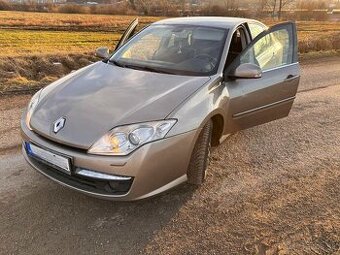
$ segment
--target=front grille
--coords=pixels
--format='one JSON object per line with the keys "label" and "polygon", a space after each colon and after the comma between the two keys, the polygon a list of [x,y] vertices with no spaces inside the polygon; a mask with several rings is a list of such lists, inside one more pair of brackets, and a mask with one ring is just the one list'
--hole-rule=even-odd
{"label": "front grille", "polygon": [[36,136],[43,141],[52,145],[55,146],[59,147],[66,150],[70,150],[82,153],[86,153],[87,151],[86,149],[78,148],[79,147],[70,146],[60,142],[58,142],[54,140],[50,137],[43,133],[38,132],[38,131],[35,130],[33,131]]}
{"label": "front grille", "polygon": [[30,159],[34,165],[36,165],[39,169],[41,171],[47,175],[61,182],[79,189],[93,193],[105,195],[119,196],[127,194],[131,187],[133,181],[133,177],[131,180],[119,180],[111,181],[89,178],[77,175],[69,175],[60,171],[49,165],[41,161],[36,159],[37,158],[30,157]]}

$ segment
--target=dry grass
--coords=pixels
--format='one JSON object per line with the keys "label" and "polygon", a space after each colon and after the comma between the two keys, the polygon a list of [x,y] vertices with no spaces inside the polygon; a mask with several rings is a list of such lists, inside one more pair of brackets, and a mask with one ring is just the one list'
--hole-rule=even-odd
{"label": "dry grass", "polygon": [[29,87],[36,87],[45,85],[69,73],[73,70],[76,70],[93,62],[98,60],[91,54],[71,54],[69,55],[45,55],[13,57],[0,57],[0,91],[5,91]]}
{"label": "dry grass", "polygon": [[[101,15],[79,14],[44,13],[24,12],[0,11],[0,28],[7,28],[34,29],[39,30],[56,30],[85,31],[107,31],[120,32],[125,29],[128,25],[136,16],[110,15]],[[145,25],[161,19],[158,17],[139,17],[141,25]]]}
{"label": "dry grass", "polygon": [[[299,44],[299,50],[301,54],[312,52],[321,51],[325,51],[340,50],[340,22],[320,21],[297,21],[298,36]],[[272,21],[264,21],[269,26],[274,24]]]}
{"label": "dry grass", "polygon": [[340,22],[313,22],[301,21],[297,23],[298,29],[299,49],[300,53],[305,53],[319,51],[340,50]]}
{"label": "dry grass", "polygon": [[320,32],[300,31],[299,34],[299,52],[303,54],[304,53],[314,52],[321,51],[340,50],[340,32],[339,30],[337,31],[324,31]]}

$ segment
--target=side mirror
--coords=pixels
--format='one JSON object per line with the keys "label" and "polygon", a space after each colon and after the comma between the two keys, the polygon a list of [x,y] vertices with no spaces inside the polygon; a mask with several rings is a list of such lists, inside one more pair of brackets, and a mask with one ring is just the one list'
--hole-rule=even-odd
{"label": "side mirror", "polygon": [[257,65],[249,63],[246,63],[239,65],[236,69],[229,74],[229,77],[237,79],[237,78],[248,79],[257,79],[262,77],[262,72],[261,68]]}
{"label": "side mirror", "polygon": [[110,54],[109,53],[109,49],[106,47],[100,47],[96,49],[95,54],[96,56],[100,58],[105,59],[109,58]]}

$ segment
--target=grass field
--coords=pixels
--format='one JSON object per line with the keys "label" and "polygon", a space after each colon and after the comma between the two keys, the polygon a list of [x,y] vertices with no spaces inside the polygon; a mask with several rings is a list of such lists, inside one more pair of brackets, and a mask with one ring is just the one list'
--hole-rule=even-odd
{"label": "grass field", "polygon": [[[135,17],[131,16],[120,16],[77,14],[43,13],[17,12],[0,11],[0,92],[14,87],[41,86],[75,69],[94,61],[93,52],[98,46],[107,46],[112,49],[119,39],[122,32]],[[297,22],[300,53],[328,51],[340,51],[340,22]],[[140,17],[140,27],[161,19],[161,17]],[[57,67],[54,62],[61,63],[63,68]],[[268,25],[272,25],[272,21],[264,21]]]}
{"label": "grass field", "polygon": [[13,29],[0,29],[0,43],[1,47],[0,56],[19,56],[37,54],[63,54],[72,52],[73,53],[81,53],[93,51],[99,46],[104,45],[108,46],[112,48],[120,38],[120,34],[108,32],[90,32],[68,31],[45,31]]}
{"label": "grass field", "polygon": [[[0,41],[1,49],[0,56],[16,56],[38,54],[57,54],[93,52],[98,46],[106,46],[113,48],[122,33],[132,20],[137,17],[129,16],[88,15],[84,14],[37,13],[0,11]],[[156,17],[140,17],[141,27],[160,19]]]}
{"label": "grass field", "polygon": [[[36,13],[18,12],[9,12],[5,11],[0,13],[0,41],[1,49],[0,56],[36,54],[53,54],[93,52],[96,47],[101,46],[107,46],[111,48],[115,45],[120,35],[134,17],[130,16],[91,15],[83,14]],[[300,51],[303,53],[313,51],[340,49],[340,22],[298,22],[298,35],[300,43]],[[160,17],[140,17],[141,27],[145,25],[160,19]],[[264,22],[271,26],[273,22]]]}
{"label": "grass field", "polygon": [[[3,28],[8,27],[25,29],[48,30],[59,30],[82,31],[109,31],[114,32],[121,31],[137,16],[123,16],[117,15],[113,16],[107,15],[73,14],[49,13],[16,12],[8,11],[0,11],[0,27]],[[148,24],[162,18],[158,17],[139,17],[139,20],[142,25]]]}

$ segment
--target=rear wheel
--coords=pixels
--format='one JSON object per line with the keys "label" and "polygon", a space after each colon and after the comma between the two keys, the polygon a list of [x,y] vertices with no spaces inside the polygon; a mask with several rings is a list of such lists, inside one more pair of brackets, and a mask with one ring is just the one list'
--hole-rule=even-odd
{"label": "rear wheel", "polygon": [[201,185],[204,181],[206,174],[206,169],[209,163],[210,152],[211,148],[211,140],[212,134],[213,124],[211,120],[209,120],[202,130],[196,142],[191,158],[189,166],[187,173],[188,179],[188,183],[196,185]]}

